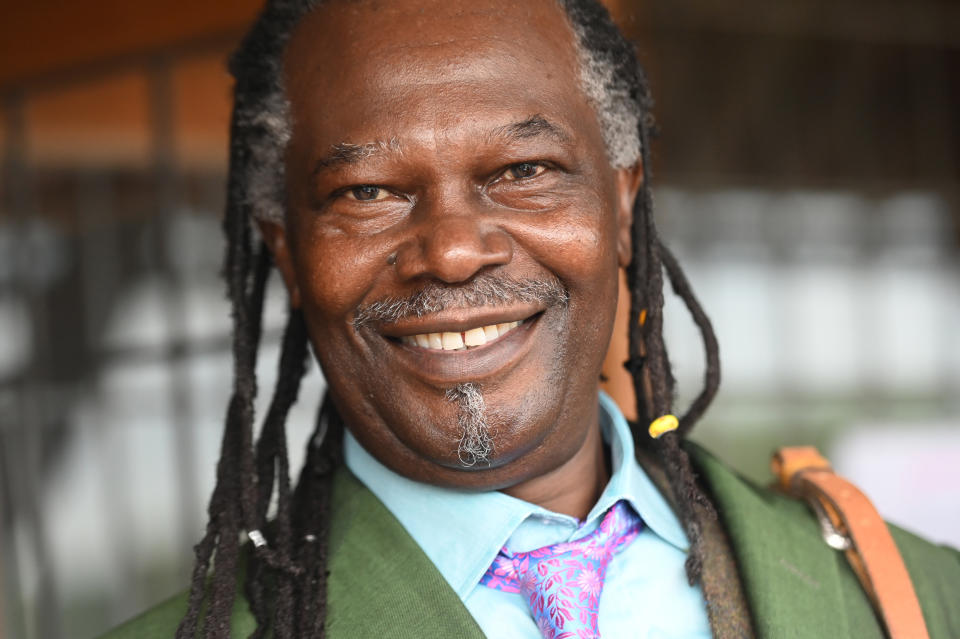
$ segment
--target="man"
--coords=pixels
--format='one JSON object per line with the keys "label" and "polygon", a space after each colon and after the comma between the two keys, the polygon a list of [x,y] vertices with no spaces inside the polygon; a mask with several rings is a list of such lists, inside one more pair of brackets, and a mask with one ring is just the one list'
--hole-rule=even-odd
{"label": "man", "polygon": [[[747,486],[702,451],[694,453],[702,485],[681,442],[717,387],[716,351],[708,323],[654,229],[647,175],[650,98],[633,52],[593,0],[395,0],[279,0],[270,3],[232,63],[237,82],[229,184],[227,276],[235,315],[236,378],[207,533],[198,545],[192,593],[121,629],[116,636],[169,636],[179,620],[178,635],[304,637],[529,637],[882,636],[882,625],[844,561],[824,546],[804,505]],[[703,328],[709,356],[706,390],[681,420],[671,416],[672,379],[661,333],[663,267]],[[290,294],[291,316],[284,339],[280,379],[258,443],[253,444],[254,369],[263,296],[271,257]],[[633,430],[596,385],[613,326],[619,268],[626,268],[631,286],[630,359],[642,425]],[[330,386],[297,490],[291,491],[283,423],[297,393],[309,343]],[[918,587],[931,636],[959,636],[957,609],[937,600],[960,584],[959,557],[896,532],[912,570],[937,573]],[[250,219],[257,220],[264,245],[253,240]],[[266,516],[274,492],[277,513]]]}

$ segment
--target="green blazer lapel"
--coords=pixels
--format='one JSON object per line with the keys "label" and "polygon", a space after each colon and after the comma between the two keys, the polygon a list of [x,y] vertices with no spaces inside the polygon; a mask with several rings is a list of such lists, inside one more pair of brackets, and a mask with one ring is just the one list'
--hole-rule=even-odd
{"label": "green blazer lapel", "polygon": [[484,635],[464,605],[420,548],[382,503],[345,468],[340,468],[335,475],[331,507],[332,521],[329,540],[330,564],[327,631],[331,639],[353,639],[371,637],[414,637],[426,639],[473,638],[482,639]]}
{"label": "green blazer lapel", "polygon": [[728,532],[751,610],[757,637],[772,638],[821,639],[825,637],[883,637],[883,632],[868,601],[842,553],[830,549],[822,539],[817,521],[802,502],[759,489],[736,475],[701,448],[690,444],[689,450]]}

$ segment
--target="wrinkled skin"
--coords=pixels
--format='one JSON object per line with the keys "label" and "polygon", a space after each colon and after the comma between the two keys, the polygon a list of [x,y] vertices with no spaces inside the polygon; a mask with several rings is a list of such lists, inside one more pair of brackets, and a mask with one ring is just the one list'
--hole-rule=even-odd
{"label": "wrinkled skin", "polygon": [[[573,35],[563,13],[552,0],[401,0],[392,2],[332,2],[306,17],[295,31],[285,57],[285,78],[293,125],[286,161],[288,212],[286,227],[261,223],[294,303],[304,311],[311,341],[341,416],[361,444],[385,465],[412,479],[439,485],[504,492],[578,517],[586,514],[607,479],[597,421],[597,383],[615,312],[618,267],[628,262],[630,213],[642,170],[614,170],[607,159],[597,116],[581,91]],[[448,309],[422,317],[354,327],[357,308],[383,299],[409,296],[432,282],[461,287],[481,273],[512,279],[559,280],[569,293],[569,304],[522,304]],[[464,468],[457,457],[457,411],[444,392],[462,381],[481,385],[496,448],[489,463]],[[529,319],[496,342],[465,351],[436,351],[401,343],[397,337]],[[341,144],[368,145],[370,153],[331,152]]]}

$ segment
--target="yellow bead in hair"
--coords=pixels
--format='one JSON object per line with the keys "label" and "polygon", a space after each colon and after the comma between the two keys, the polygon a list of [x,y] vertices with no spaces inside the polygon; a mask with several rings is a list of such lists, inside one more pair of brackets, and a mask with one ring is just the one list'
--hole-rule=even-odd
{"label": "yellow bead in hair", "polygon": [[651,423],[648,430],[649,434],[652,438],[657,439],[666,433],[677,429],[679,425],[679,422],[677,417],[671,414],[667,414],[658,418]]}

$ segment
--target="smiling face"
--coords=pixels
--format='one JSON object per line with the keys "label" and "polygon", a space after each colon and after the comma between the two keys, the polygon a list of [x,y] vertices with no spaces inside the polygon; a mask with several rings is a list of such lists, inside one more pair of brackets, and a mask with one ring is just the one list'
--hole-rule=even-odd
{"label": "smiling face", "polygon": [[[331,2],[306,17],[294,32],[285,57],[285,81],[293,128],[286,158],[288,210],[285,230],[266,222],[262,226],[295,304],[303,309],[312,343],[340,414],[361,444],[387,466],[412,479],[445,485],[487,489],[510,488],[558,470],[580,453],[596,431],[598,377],[614,317],[618,266],[630,259],[626,237],[639,171],[611,169],[596,115],[579,87],[580,70],[572,31],[555,0],[516,2],[505,0],[404,0],[392,2]],[[463,394],[465,384],[480,390],[493,448],[487,462],[465,466],[461,449]]]}

